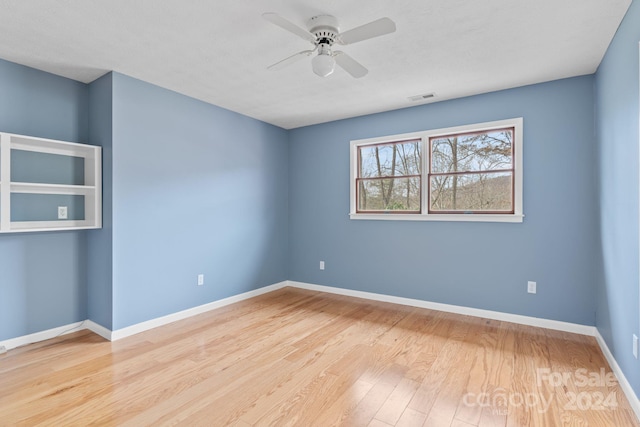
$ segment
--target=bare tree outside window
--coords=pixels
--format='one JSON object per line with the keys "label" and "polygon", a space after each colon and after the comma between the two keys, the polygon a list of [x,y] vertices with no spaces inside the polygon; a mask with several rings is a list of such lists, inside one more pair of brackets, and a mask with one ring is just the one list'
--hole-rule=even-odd
{"label": "bare tree outside window", "polygon": [[429,212],[438,213],[514,213],[514,148],[513,144],[514,128],[507,128],[480,132],[432,137],[429,140],[430,151],[429,184]]}
{"label": "bare tree outside window", "polygon": [[363,146],[359,147],[358,152],[357,202],[358,212],[372,212],[421,213],[421,166],[422,162],[421,151],[421,139],[414,140]]}

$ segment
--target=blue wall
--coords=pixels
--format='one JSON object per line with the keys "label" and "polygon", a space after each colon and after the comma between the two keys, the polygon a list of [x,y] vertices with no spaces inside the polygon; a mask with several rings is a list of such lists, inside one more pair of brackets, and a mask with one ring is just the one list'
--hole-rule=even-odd
{"label": "blue wall", "polygon": [[597,304],[597,327],[637,394],[640,394],[640,377],[639,364],[632,354],[632,334],[639,335],[640,320],[639,305],[639,248],[638,174],[639,114],[639,78],[640,5],[637,1],[632,3],[596,74],[597,136],[599,151],[600,184],[599,183],[603,272],[600,276],[595,297]]}
{"label": "blue wall", "polygon": [[112,74],[109,73],[89,84],[89,143],[102,147],[102,228],[88,231],[88,275],[89,279],[87,285],[87,309],[88,319],[111,330],[113,326],[113,248],[112,240],[113,234],[112,214],[113,196],[112,186],[113,152],[112,127]]}
{"label": "blue wall", "polygon": [[[103,147],[103,229],[87,231],[0,235],[0,341],[83,320],[88,318],[112,330],[286,280],[288,258],[288,135],[285,130],[116,73],[110,73],[87,85],[5,61],[0,61],[0,131],[95,144]],[[197,274],[205,274],[205,286],[196,286]]]}
{"label": "blue wall", "polygon": [[[86,260],[87,244],[84,232],[68,232],[9,234],[0,234],[0,340],[12,338],[87,319],[86,296],[87,265]],[[6,61],[0,59],[0,131],[77,142],[88,142],[88,91],[86,85]]]}
{"label": "blue wall", "polygon": [[[306,282],[590,325],[594,324],[594,275],[598,270],[597,204],[592,190],[596,184],[596,148],[593,133],[593,76],[586,76],[302,128],[290,132],[290,280]],[[488,223],[349,220],[349,140],[512,118],[524,117],[524,222],[520,224]],[[538,293],[534,296],[526,292],[527,280],[538,281]],[[326,270],[319,271],[319,260],[326,261]]]}
{"label": "blue wall", "polygon": [[[143,321],[282,281],[287,279],[288,207],[288,136],[285,130],[120,74],[113,73],[113,328],[118,329]],[[205,275],[205,286],[197,286],[197,276],[200,272]]]}

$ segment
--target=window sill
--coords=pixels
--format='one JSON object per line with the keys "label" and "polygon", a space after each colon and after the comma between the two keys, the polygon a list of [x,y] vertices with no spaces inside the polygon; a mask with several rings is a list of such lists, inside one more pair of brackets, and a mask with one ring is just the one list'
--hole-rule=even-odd
{"label": "window sill", "polygon": [[494,214],[410,214],[366,214],[350,213],[349,215],[351,220],[389,220],[412,221],[438,221],[461,222],[493,222],[516,223],[523,223],[524,214],[510,214],[506,215]]}

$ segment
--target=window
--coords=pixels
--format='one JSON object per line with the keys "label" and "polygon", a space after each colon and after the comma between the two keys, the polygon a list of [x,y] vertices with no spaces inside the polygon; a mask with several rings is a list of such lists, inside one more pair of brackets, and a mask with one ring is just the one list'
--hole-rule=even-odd
{"label": "window", "polygon": [[422,180],[421,175],[422,162],[421,157],[421,139],[414,140],[370,145],[358,146],[357,208],[357,212],[380,213],[391,211],[398,213],[419,213],[421,209]]}
{"label": "window", "polygon": [[355,141],[351,141],[351,219],[386,219],[468,221],[522,222],[522,118],[508,120]]}
{"label": "window", "polygon": [[429,213],[513,213],[513,183],[514,179],[513,158],[513,136],[516,130],[512,127],[469,133],[444,135],[429,138],[430,155],[429,182]]}

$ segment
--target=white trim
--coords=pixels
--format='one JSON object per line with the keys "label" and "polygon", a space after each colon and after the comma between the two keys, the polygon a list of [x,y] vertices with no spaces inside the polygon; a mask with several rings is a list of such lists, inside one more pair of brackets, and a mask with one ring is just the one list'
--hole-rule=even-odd
{"label": "white trim", "polygon": [[76,185],[44,184],[40,183],[16,182],[12,182],[10,185],[10,191],[14,193],[31,194],[53,194],[76,195],[87,195],[95,192],[96,186]]}
{"label": "white trim", "polygon": [[508,322],[586,335],[595,336],[596,328],[591,326],[487,310],[387,295],[292,281],[285,281],[188,309],[112,331],[90,320],[83,321],[20,337],[14,338],[0,342],[0,346],[4,346],[9,349],[55,337],[63,333],[68,333],[78,328],[90,330],[108,340],[114,341],[170,323],[187,318],[266,293],[274,291],[288,286],[297,288],[329,293],[423,308]]}
{"label": "white trim", "polygon": [[10,229],[5,231],[5,230],[0,231],[2,233],[31,232],[51,231],[54,229],[57,231],[91,229],[100,228],[95,225],[91,225],[91,221],[83,220],[53,220],[51,221],[18,221],[10,223]]}
{"label": "white trim", "polygon": [[438,221],[461,222],[498,222],[519,223],[523,222],[524,215],[510,214],[506,215],[488,214],[449,214],[447,215],[439,214],[373,214],[352,213],[349,215],[351,220],[373,220],[418,221]]}
{"label": "white trim", "polygon": [[289,281],[289,286],[304,289],[378,301],[417,307],[471,316],[515,323],[585,335],[594,336],[596,328],[591,326],[514,314],[467,307],[433,302],[428,301],[353,290],[299,282]]}
{"label": "white trim", "polygon": [[[640,153],[640,92],[639,90],[638,97],[638,104],[639,108],[638,115],[638,134],[639,138],[638,142],[639,150],[639,155]],[[639,62],[639,66],[638,70],[639,70],[638,76],[639,86],[640,88],[640,60]],[[640,42],[638,43],[639,53],[639,59],[640,57]],[[639,231],[638,240],[640,243],[640,228],[639,226]],[[639,204],[640,202],[640,184],[639,186]],[[638,277],[640,277],[640,271],[638,271]],[[640,300],[638,300],[639,307],[640,309]],[[638,220],[640,223],[640,214]],[[639,213],[640,211],[640,205],[639,207]],[[639,185],[640,183],[640,178],[639,180]],[[637,320],[640,321],[640,318]],[[637,325],[640,326],[640,323]],[[639,157],[639,161],[640,163],[640,159]],[[640,262],[639,265],[640,267]],[[640,414],[639,417],[640,419]]]}
{"label": "white trim", "polygon": [[591,336],[595,337],[603,353],[636,415],[640,420],[640,402],[603,338],[596,327],[533,317],[480,309],[367,292],[306,283],[294,281],[285,281],[178,312],[165,316],[140,323],[114,331],[108,329],[90,320],[75,323],[20,337],[14,338],[0,342],[0,348],[10,349],[52,338],[86,328],[108,340],[114,341],[151,329],[225,306],[286,287],[291,287],[397,304],[429,309],[532,326]]}
{"label": "white trim", "polygon": [[26,345],[50,339],[73,332],[87,328],[85,326],[85,321],[81,321],[70,324],[61,326],[43,331],[38,332],[6,340],[0,342],[0,347],[5,347],[6,350],[9,350]]}
{"label": "white trim", "polygon": [[236,295],[209,303],[181,311],[157,318],[146,321],[116,330],[111,332],[111,340],[114,341],[142,332],[170,323],[190,317],[222,307],[231,304],[257,296],[262,294],[280,289],[286,286],[287,282],[286,281],[270,285],[251,291]]}
{"label": "white trim", "polygon": [[[349,218],[355,220],[401,220],[469,222],[493,222],[522,223],[524,218],[523,209],[523,117],[445,128],[356,140],[350,141],[350,205]],[[515,130],[513,145],[514,154],[514,214],[428,214],[427,185],[426,180],[430,154],[428,146],[430,137],[475,131],[488,131],[494,129],[499,129],[513,126]],[[415,214],[369,214],[357,213],[356,204],[356,180],[358,168],[358,148],[363,146],[421,139],[422,149],[422,200],[421,213]]]}
{"label": "white trim", "polygon": [[85,328],[104,338],[107,340],[111,341],[112,339],[112,331],[105,327],[90,320],[85,320]]}
{"label": "white trim", "polygon": [[143,322],[113,331],[88,319],[84,321],[74,323],[31,334],[9,339],[4,341],[0,341],[0,348],[5,347],[6,351],[22,346],[57,337],[58,336],[77,331],[87,329],[108,340],[114,341],[151,329],[209,311],[263,294],[277,290],[287,286],[288,281],[283,281],[278,283],[202,305]]}
{"label": "white trim", "polygon": [[97,146],[81,143],[71,142],[37,137],[18,134],[7,133],[12,140],[11,144],[13,148],[25,151],[33,151],[54,154],[69,155],[70,150],[74,152],[74,156],[87,158],[90,157]]}
{"label": "white trim", "polygon": [[11,182],[10,139],[9,135],[0,133],[0,231],[8,230],[10,227],[10,206]]}
{"label": "white trim", "polygon": [[636,416],[640,421],[640,401],[634,391],[607,345],[604,339],[596,327],[594,335],[603,353],[609,364],[619,383],[619,384],[636,415]]}

